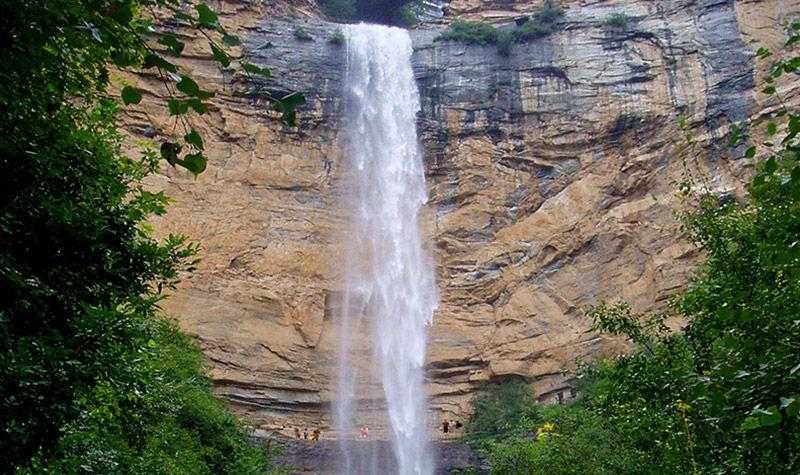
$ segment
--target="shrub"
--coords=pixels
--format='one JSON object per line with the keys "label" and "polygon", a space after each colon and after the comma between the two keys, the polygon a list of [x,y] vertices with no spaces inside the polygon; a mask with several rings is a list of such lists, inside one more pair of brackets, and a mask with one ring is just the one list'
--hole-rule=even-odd
{"label": "shrub", "polygon": [[306,31],[304,27],[300,26],[296,26],[293,32],[295,38],[300,41],[313,41],[313,37]]}
{"label": "shrub", "polygon": [[541,10],[525,22],[511,29],[499,29],[487,23],[464,21],[459,20],[452,23],[449,29],[439,35],[435,41],[456,41],[465,43],[482,45],[491,44],[496,44],[501,55],[509,55],[514,43],[520,43],[548,36],[557,31],[559,27],[558,22],[564,14],[563,10],[551,1],[547,1]]}
{"label": "shrub", "polygon": [[467,424],[466,429],[467,436],[474,441],[478,442],[502,436],[516,435],[522,432],[533,430],[536,424],[541,420],[533,393],[527,383],[523,380],[516,379],[498,383],[493,383],[486,386],[476,397],[473,402],[473,414]]}
{"label": "shrub", "polygon": [[406,26],[410,28],[416,26],[419,22],[417,6],[413,4],[407,4],[400,8],[399,15],[399,23]]}
{"label": "shrub", "polygon": [[497,42],[498,30],[493,26],[485,23],[460,20],[456,20],[451,24],[449,28],[438,36],[434,41],[455,41],[470,44],[477,44],[482,45],[493,44]]}
{"label": "shrub", "polygon": [[346,37],[341,29],[337,29],[331,33],[328,40],[331,44],[337,45],[343,45],[346,41]]}
{"label": "shrub", "polygon": [[623,29],[627,28],[630,19],[628,15],[624,13],[613,13],[606,17],[604,21],[604,25],[609,28],[614,29]]}
{"label": "shrub", "polygon": [[522,473],[575,474],[620,474],[651,473],[642,462],[647,456],[629,445],[623,433],[612,426],[607,419],[580,405],[573,406],[556,406],[544,408],[542,415],[545,422],[540,427],[539,435],[535,437],[517,438],[495,442],[488,453],[493,475],[514,475]]}
{"label": "shrub", "polygon": [[533,19],[535,22],[541,25],[555,25],[564,15],[564,11],[558,4],[558,3],[552,0],[546,0],[541,10],[540,10],[534,14]]}
{"label": "shrub", "polygon": [[353,0],[322,0],[320,5],[324,13],[334,19],[342,21],[350,21],[356,18],[357,11],[355,1]]}
{"label": "shrub", "polygon": [[[184,142],[161,141],[161,158],[156,150],[144,149],[134,156],[126,154],[110,78],[118,68],[182,71],[167,58],[179,55],[184,45],[173,35],[161,35],[158,41],[171,50],[170,56],[159,55],[149,16],[152,8],[164,22],[177,17],[213,38],[221,35],[213,54],[220,65],[231,61],[222,44],[240,43],[218,24],[218,15],[206,5],[186,2],[119,0],[107,2],[65,0],[57,2],[12,2],[16,8],[3,8],[4,56],[9,64],[0,71],[0,184],[0,436],[0,473],[257,473],[267,469],[264,452],[249,445],[246,434],[211,393],[198,350],[159,315],[158,304],[176,284],[182,272],[193,270],[195,247],[179,236],[153,237],[148,223],[153,216],[165,214],[168,197],[144,184],[147,177],[160,169],[160,158],[199,174],[205,167],[202,138],[184,117]],[[182,95],[167,94],[164,105],[181,116],[191,107],[200,113],[212,93],[201,89],[187,74],[175,85]],[[142,92],[127,84],[120,92],[122,103],[135,104],[142,100]]]}

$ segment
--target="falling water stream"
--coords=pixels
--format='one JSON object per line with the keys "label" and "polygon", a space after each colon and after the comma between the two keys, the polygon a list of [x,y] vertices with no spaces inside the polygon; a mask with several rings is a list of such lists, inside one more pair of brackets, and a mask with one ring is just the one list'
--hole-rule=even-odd
{"label": "falling water stream", "polygon": [[[347,27],[347,66],[345,83],[346,121],[344,127],[347,168],[346,188],[349,199],[350,230],[345,240],[344,292],[340,321],[339,379],[335,412],[336,423],[342,442],[342,473],[388,473],[376,455],[365,456],[363,450],[356,450],[359,427],[367,423],[362,381],[371,381],[382,390],[381,400],[368,409],[380,413],[386,422],[395,460],[391,468],[401,474],[433,474],[434,463],[428,443],[427,408],[423,372],[426,353],[427,333],[438,299],[432,263],[422,246],[419,215],[427,199],[424,169],[416,126],[416,116],[420,108],[420,98],[411,65],[412,45],[407,30],[383,26],[360,24]],[[357,367],[356,359],[370,361],[370,370]],[[361,351],[372,352],[365,355],[357,355]]]}

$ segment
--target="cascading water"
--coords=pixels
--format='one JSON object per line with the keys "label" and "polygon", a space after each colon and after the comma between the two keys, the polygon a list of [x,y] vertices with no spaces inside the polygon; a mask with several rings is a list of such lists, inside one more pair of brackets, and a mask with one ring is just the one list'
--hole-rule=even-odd
{"label": "cascading water", "polygon": [[[355,450],[354,438],[370,413],[374,414],[376,405],[390,429],[396,469],[399,474],[432,474],[434,464],[428,441],[427,413],[423,371],[426,353],[427,333],[438,299],[432,264],[422,247],[419,214],[427,199],[423,161],[416,128],[416,115],[420,108],[420,99],[411,65],[412,44],[406,29],[361,24],[348,26],[345,135],[348,166],[346,184],[350,200],[350,232],[345,241],[344,293],[340,321],[340,371],[335,418],[342,443],[343,460],[340,470],[346,473],[387,473],[377,455],[365,456],[365,450]],[[383,388],[382,400],[373,405],[357,382],[372,380]],[[355,367],[352,355],[356,351],[371,351],[372,370],[360,370]],[[367,344],[358,337],[365,327]]]}

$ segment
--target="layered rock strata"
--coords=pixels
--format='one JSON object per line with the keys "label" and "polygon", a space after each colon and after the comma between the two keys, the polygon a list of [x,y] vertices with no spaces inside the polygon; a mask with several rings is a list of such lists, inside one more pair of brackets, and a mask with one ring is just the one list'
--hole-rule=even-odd
{"label": "layered rock strata", "polygon": [[[436,418],[461,419],[469,414],[471,397],[486,383],[512,377],[525,378],[543,402],[563,400],[573,396],[571,371],[576,361],[625,351],[625,343],[592,333],[580,310],[601,300],[629,300],[638,311],[659,310],[687,281],[699,255],[682,235],[673,212],[679,206],[674,187],[688,171],[719,193],[739,195],[746,170],[742,147],[730,150],[723,139],[733,123],[758,122],[775,107],[757,87],[765,66],[754,61],[754,50],[763,45],[778,51],[785,39],[781,24],[800,18],[800,1],[568,1],[558,34],[514,46],[507,56],[494,47],[435,41],[443,25],[427,24],[414,31],[414,65],[424,103],[419,123],[431,198],[424,219],[430,250],[435,257],[441,300],[431,337],[427,382]],[[341,26],[323,21],[312,2],[258,4],[222,2],[223,20],[247,39],[241,52],[273,70],[274,78],[260,85],[272,91],[303,90],[308,98],[296,129],[280,125],[264,99],[223,93],[252,87],[241,77],[218,72],[198,38],[183,63],[208,84],[224,85],[210,114],[195,123],[207,137],[209,169],[198,178],[168,168],[150,183],[176,200],[167,215],[154,221],[158,233],[181,232],[202,243],[203,262],[164,305],[186,330],[196,336],[209,359],[217,391],[256,424],[277,430],[328,424],[336,362],[339,243],[346,239],[340,197],[344,159],[339,146],[346,47],[329,40]],[[154,77],[128,78],[152,92],[126,122],[137,140],[170,134],[171,121],[157,105],[161,92]],[[449,17],[483,18],[502,23],[540,8],[540,2],[452,0]],[[610,27],[604,19],[617,12],[628,16],[626,27]],[[778,86],[785,101],[796,102],[796,91],[786,82]],[[685,135],[691,136],[696,148],[681,147]],[[364,396],[380,405],[377,390]],[[301,26],[313,40],[298,39]],[[686,130],[678,128],[679,117],[686,118]]]}

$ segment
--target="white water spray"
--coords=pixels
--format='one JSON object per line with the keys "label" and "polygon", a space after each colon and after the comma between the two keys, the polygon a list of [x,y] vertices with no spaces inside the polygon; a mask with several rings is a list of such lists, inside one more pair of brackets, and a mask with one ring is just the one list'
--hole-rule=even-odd
{"label": "white water spray", "polygon": [[[429,449],[424,371],[428,329],[438,300],[432,264],[423,249],[418,215],[427,200],[423,161],[416,128],[416,115],[420,108],[420,98],[411,65],[412,44],[406,29],[361,24],[348,27],[347,72],[345,82],[347,107],[345,133],[348,166],[346,184],[350,199],[350,232],[345,243],[344,293],[340,324],[340,372],[335,416],[343,450],[342,471],[346,473],[386,473],[374,451],[371,460],[365,460],[364,451],[356,451],[352,439],[370,411],[385,407],[398,474],[433,474],[434,462]],[[354,367],[352,353],[362,347],[371,347],[373,373],[362,374]],[[358,382],[374,378],[382,387],[384,400],[371,405]],[[369,345],[358,342],[356,334],[366,325]]]}

